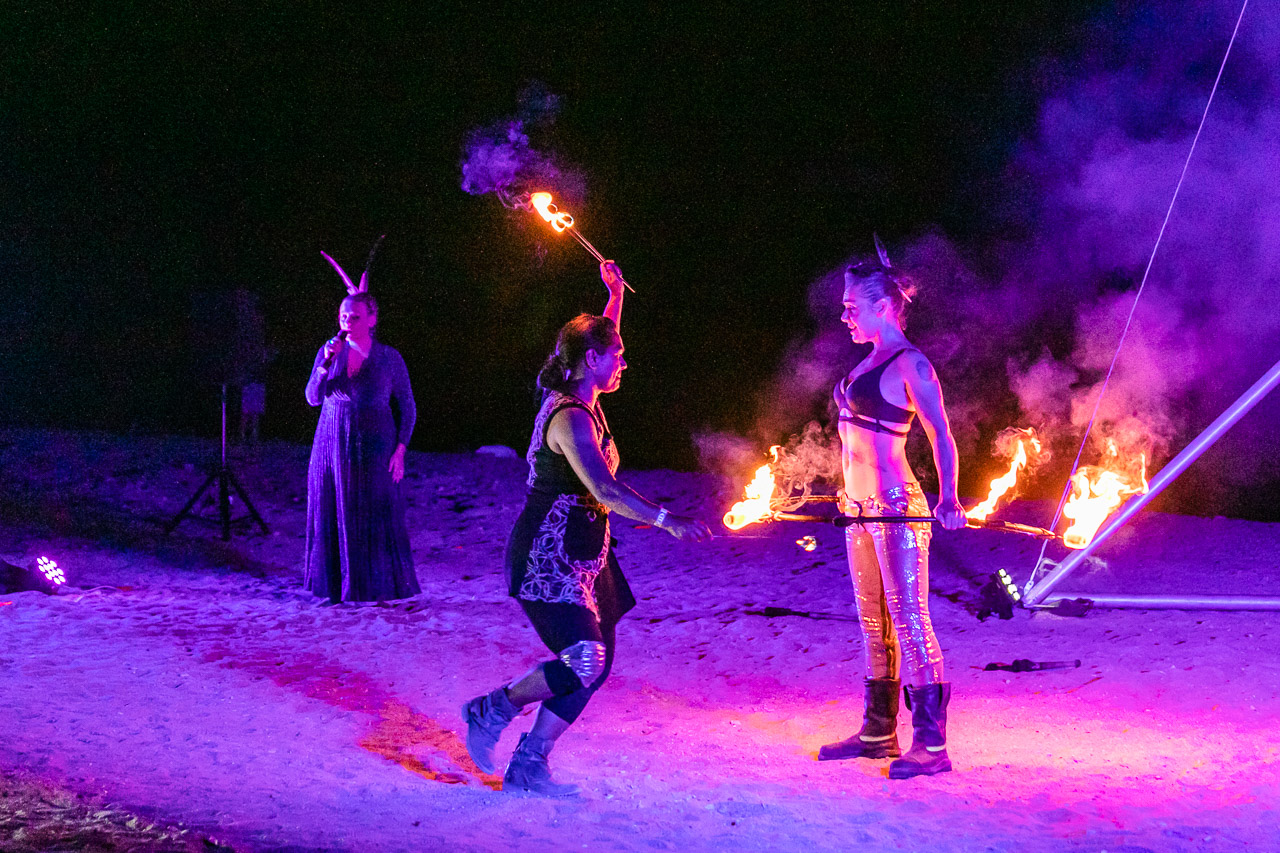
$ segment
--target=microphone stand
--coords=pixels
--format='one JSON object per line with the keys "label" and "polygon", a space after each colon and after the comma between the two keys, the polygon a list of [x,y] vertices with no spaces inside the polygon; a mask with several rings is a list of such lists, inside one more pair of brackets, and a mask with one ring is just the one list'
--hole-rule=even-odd
{"label": "microphone stand", "polygon": [[[178,513],[167,524],[164,531],[168,535],[190,514],[192,509],[214,482],[218,482],[218,500],[222,539],[228,542],[231,538],[232,521],[230,507],[230,490],[234,490],[264,534],[269,534],[270,530],[234,476],[228,461],[227,416],[227,382],[221,384],[221,453],[220,464],[212,469],[208,477]],[[191,516],[200,520],[198,516]]]}

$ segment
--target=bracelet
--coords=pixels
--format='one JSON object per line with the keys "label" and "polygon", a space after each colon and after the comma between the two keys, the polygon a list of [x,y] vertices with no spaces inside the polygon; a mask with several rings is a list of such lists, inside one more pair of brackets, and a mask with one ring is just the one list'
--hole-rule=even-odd
{"label": "bracelet", "polygon": [[322,366],[317,368],[316,369],[316,373],[320,375],[327,375],[328,369]]}
{"label": "bracelet", "polygon": [[654,526],[661,528],[666,520],[669,514],[668,510],[660,505],[658,514],[654,522]]}

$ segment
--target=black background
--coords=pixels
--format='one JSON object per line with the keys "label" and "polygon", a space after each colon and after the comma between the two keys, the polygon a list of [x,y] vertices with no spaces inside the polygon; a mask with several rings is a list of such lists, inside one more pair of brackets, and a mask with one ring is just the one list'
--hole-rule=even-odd
{"label": "black background", "polygon": [[319,254],[324,248],[357,274],[375,237],[386,232],[371,286],[381,301],[380,337],[401,351],[410,367],[420,414],[414,448],[459,451],[493,443],[524,447],[534,406],[532,379],[560,324],[579,310],[600,311],[606,296],[587,253],[523,215],[459,190],[460,150],[468,131],[514,112],[521,88],[536,80],[561,97],[559,119],[534,140],[584,176],[587,192],[576,214],[583,233],[619,263],[636,289],[623,314],[630,369],[608,409],[629,466],[692,468],[698,463],[689,436],[704,428],[750,435],[756,420],[753,394],[775,374],[787,345],[809,329],[808,284],[856,251],[870,252],[870,232],[901,236],[936,227],[955,239],[985,239],[1008,225],[1003,171],[1042,100],[1098,32],[1099,15],[1125,13],[1104,3],[890,3],[745,5],[741,4],[349,4],[322,0],[294,4],[199,3],[188,9],[127,2],[5,7],[0,122],[0,274],[6,284],[2,415],[10,423],[213,434],[217,389],[204,373],[208,337],[194,329],[203,294],[243,288],[259,294],[275,359],[268,372],[267,434],[308,442],[316,418],[301,393],[314,351],[333,331],[342,285]]}

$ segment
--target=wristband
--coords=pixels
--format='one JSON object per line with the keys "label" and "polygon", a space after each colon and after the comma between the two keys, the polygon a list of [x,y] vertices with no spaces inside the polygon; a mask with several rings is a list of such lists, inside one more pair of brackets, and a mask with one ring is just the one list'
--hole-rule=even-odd
{"label": "wristband", "polygon": [[658,514],[654,522],[654,526],[661,528],[666,520],[669,514],[668,510],[664,507],[660,506]]}

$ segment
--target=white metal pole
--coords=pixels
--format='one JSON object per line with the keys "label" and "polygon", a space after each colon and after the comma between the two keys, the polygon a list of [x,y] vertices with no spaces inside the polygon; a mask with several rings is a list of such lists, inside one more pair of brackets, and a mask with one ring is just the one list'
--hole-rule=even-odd
{"label": "white metal pole", "polygon": [[1046,603],[1079,598],[1088,600],[1096,607],[1109,608],[1207,610],[1231,610],[1280,611],[1280,597],[1216,595],[1186,595],[1180,596],[1105,594],[1086,593],[1077,596],[1067,593],[1051,593],[1046,598]]}
{"label": "white metal pole", "polygon": [[1194,440],[1151,479],[1148,492],[1134,497],[1106,522],[1092,541],[1083,549],[1074,551],[1039,582],[1031,584],[1024,592],[1023,599],[1024,605],[1030,607],[1040,602],[1114,532],[1153,499],[1271,391],[1280,383],[1280,361],[1274,366]]}

